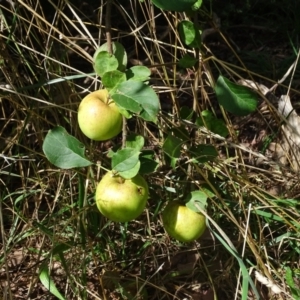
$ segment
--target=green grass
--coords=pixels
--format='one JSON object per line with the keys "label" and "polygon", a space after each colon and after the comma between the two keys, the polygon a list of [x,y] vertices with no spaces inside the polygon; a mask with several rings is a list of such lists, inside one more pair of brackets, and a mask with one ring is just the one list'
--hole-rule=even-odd
{"label": "green grass", "polygon": [[[245,20],[245,30],[235,31],[235,18],[229,18],[235,6],[227,6],[223,13],[211,2],[212,10],[221,16],[224,24],[224,35],[213,34],[204,41],[199,67],[179,71],[175,62],[185,54],[198,55],[181,43],[175,25],[186,16],[153,9],[149,1],[112,1],[112,38],[122,43],[129,55],[130,64],[142,63],[152,69],[151,84],[160,97],[162,110],[156,125],[134,118],[128,121],[128,130],[143,134],[148,148],[154,148],[160,165],[157,171],[146,176],[151,191],[146,211],[137,220],[124,224],[112,223],[99,214],[93,198],[96,185],[104,173],[100,167],[109,168],[108,149],[122,142],[119,137],[110,142],[101,143],[91,142],[80,132],[77,122],[77,109],[80,101],[88,92],[99,88],[102,82],[93,75],[92,56],[97,46],[105,42],[105,16],[106,4],[102,1],[91,1],[87,4],[61,1],[56,6],[51,1],[20,1],[13,8],[8,2],[0,3],[1,30],[0,35],[0,213],[0,299],[57,299],[113,299],[137,299],[137,290],[145,289],[149,299],[196,299],[208,292],[215,299],[246,299],[253,293],[261,294],[261,299],[277,299],[268,286],[257,282],[253,271],[258,272],[280,288],[282,299],[299,299],[299,252],[299,176],[290,168],[281,166],[270,158],[262,165],[256,165],[247,147],[252,140],[249,128],[254,126],[256,134],[267,128],[269,136],[276,136],[280,120],[270,106],[258,123],[251,124],[256,115],[241,119],[228,114],[218,105],[211,85],[216,81],[219,73],[236,82],[240,78],[259,80],[270,87],[284,75],[298,53],[298,41],[294,31],[289,29],[299,27],[294,7],[269,0],[270,13],[265,6],[258,9],[258,1],[249,1],[234,16]],[[192,244],[183,244],[169,238],[163,228],[160,213],[167,202],[184,195],[190,189],[199,189],[204,186],[208,188],[216,195],[209,198],[207,210],[209,229],[202,238]],[[91,167],[73,170],[60,170],[49,163],[43,154],[42,145],[47,131],[59,124],[85,144],[88,158],[96,164]],[[167,135],[175,126],[184,125],[193,145],[209,144],[215,147],[220,155],[215,160],[199,163],[190,159],[187,149],[182,149],[180,158],[174,168],[161,148]],[[194,126],[179,119],[179,111],[185,106],[193,108],[198,117],[203,109],[209,110],[226,123],[229,133],[225,141],[202,130],[194,130]],[[209,1],[205,1],[205,6],[197,18],[203,28],[213,26]],[[282,92],[292,83],[292,95],[297,100],[298,71],[280,86]],[[248,22],[255,13],[264,28],[260,32],[250,26]],[[277,34],[276,29],[283,12],[291,16]],[[130,295],[126,287],[129,283],[135,287]],[[266,139],[260,149],[252,149],[256,154],[265,147]],[[284,43],[273,43],[281,39]],[[247,133],[239,137],[239,132]]]}

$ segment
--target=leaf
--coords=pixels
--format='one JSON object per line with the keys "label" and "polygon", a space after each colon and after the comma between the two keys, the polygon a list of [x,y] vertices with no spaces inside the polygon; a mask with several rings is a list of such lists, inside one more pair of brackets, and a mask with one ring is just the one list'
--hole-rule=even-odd
{"label": "leaf", "polygon": [[131,148],[137,150],[135,151],[139,151],[143,148],[144,144],[144,138],[142,136],[135,134],[129,134],[131,135],[127,136],[126,143],[126,148]]}
{"label": "leaf", "polygon": [[159,8],[165,10],[175,11],[182,12],[190,9],[192,6],[197,0],[152,0],[153,4]]}
{"label": "leaf", "polygon": [[84,154],[85,152],[85,148],[83,144],[74,137],[68,134],[66,130],[62,126],[57,126],[48,132],[45,138],[43,145],[43,151],[47,158],[51,163],[57,167],[64,169],[69,169],[79,167],[84,167],[88,166],[93,163],[87,160]]}
{"label": "leaf", "polygon": [[294,279],[295,276],[294,276],[293,272],[290,267],[286,267],[286,274],[285,276],[287,284],[289,287],[291,291],[294,300],[300,300],[300,290],[296,287]]}
{"label": "leaf", "polygon": [[178,66],[181,68],[187,69],[185,68],[191,68],[196,64],[198,60],[190,55],[189,54],[185,54],[178,62]]}
{"label": "leaf", "polygon": [[141,175],[145,174],[149,174],[155,172],[159,165],[159,163],[154,159],[155,155],[155,152],[152,150],[143,150],[140,155],[140,159],[141,165],[139,172]]}
{"label": "leaf", "polygon": [[146,81],[150,79],[151,72],[150,72],[149,68],[148,68],[144,66],[134,66],[124,72],[126,73],[127,80],[142,81]]}
{"label": "leaf", "polygon": [[135,149],[130,148],[126,148],[124,149],[118,150],[117,152],[113,153],[112,158],[112,169],[115,171],[120,172],[124,172],[136,167],[136,163],[137,164],[139,160],[139,156],[140,152]]}
{"label": "leaf", "polygon": [[200,31],[193,22],[185,20],[184,20],[179,23],[178,28],[180,37],[183,42],[184,43],[188,46],[194,48],[200,48],[201,44],[201,36]]}
{"label": "leaf", "polygon": [[[117,60],[118,62],[118,70],[122,72],[125,71],[125,70],[127,66],[127,54],[123,45],[118,42],[113,42],[112,45],[112,53]],[[108,43],[105,43],[101,45],[96,51],[93,58],[94,61],[94,63],[98,54],[98,53],[103,52],[103,51],[108,52]]]}
{"label": "leaf", "polygon": [[169,157],[174,158],[178,158],[180,157],[181,149],[183,142],[182,140],[170,134],[169,134],[165,140],[162,149],[163,147],[163,150]]}
{"label": "leaf", "polygon": [[199,212],[199,210],[197,207],[197,206],[204,210],[205,210],[207,203],[207,195],[205,192],[201,191],[194,191],[190,193],[189,194],[185,200],[186,206],[190,209],[196,212]]}
{"label": "leaf", "polygon": [[201,126],[203,126],[210,130],[212,132],[220,135],[224,137],[226,137],[228,134],[229,133],[226,125],[223,120],[221,120],[215,117],[210,111],[206,110],[205,110],[201,112],[202,117],[197,118],[196,123],[196,125]]}
{"label": "leaf", "polygon": [[116,93],[111,96],[117,105],[122,108],[130,111],[137,114],[142,118],[147,121],[156,122],[159,109],[159,100],[156,94],[152,88],[142,82],[131,81],[127,81],[120,84],[116,89]]}
{"label": "leaf", "polygon": [[118,61],[115,56],[110,54],[106,51],[100,51],[95,58],[94,63],[94,69],[97,74],[101,77],[107,72],[117,70],[118,66]]}
{"label": "leaf", "polygon": [[58,290],[55,285],[55,284],[51,278],[50,277],[48,267],[45,263],[41,265],[39,273],[39,277],[41,282],[48,291],[57,298],[61,300],[66,300]]}
{"label": "leaf", "polygon": [[191,120],[194,114],[194,110],[191,108],[186,106],[182,106],[180,109],[180,118],[183,120]]}
{"label": "leaf", "polygon": [[221,105],[229,112],[239,116],[244,116],[249,114],[255,110],[257,106],[257,97],[255,92],[244,86],[238,85],[230,81],[226,78],[222,76],[219,76],[215,88],[216,95],[219,103]]}
{"label": "leaf", "polygon": [[200,145],[192,146],[188,151],[190,152],[191,156],[196,162],[200,163],[204,163],[212,160],[218,156],[218,153],[214,146],[205,144]]}
{"label": "leaf", "polygon": [[192,9],[194,11],[198,10],[198,8],[199,10],[202,5],[202,0],[197,0],[196,3],[193,4]]}
{"label": "leaf", "polygon": [[184,141],[188,141],[190,140],[190,136],[189,133],[186,128],[182,125],[183,126],[175,126],[172,128],[171,129],[172,134],[176,137],[182,140],[182,142]]}
{"label": "leaf", "polygon": [[139,172],[141,166],[141,162],[139,160],[136,165],[132,168],[125,171],[121,171],[117,173],[122,177],[126,179],[129,179],[135,177]]}
{"label": "leaf", "polygon": [[126,76],[124,73],[117,70],[112,70],[114,71],[109,71],[104,73],[102,77],[102,82],[105,87],[109,92],[110,93],[114,93],[114,89],[121,83],[126,81]]}

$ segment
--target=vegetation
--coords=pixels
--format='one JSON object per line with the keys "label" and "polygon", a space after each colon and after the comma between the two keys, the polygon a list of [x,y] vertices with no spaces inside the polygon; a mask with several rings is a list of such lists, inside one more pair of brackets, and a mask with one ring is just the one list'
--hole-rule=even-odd
{"label": "vegetation", "polygon": [[[19,0],[0,2],[0,152],[0,299],[278,299],[300,299],[300,239],[298,135],[298,92],[299,74],[297,67],[299,55],[299,1],[282,0],[255,1],[170,0],[44,1]],[[106,218],[98,210],[95,197],[96,188],[103,176],[109,171],[128,182],[137,176],[149,195],[145,210],[134,221],[118,223]],[[83,98],[105,87],[110,104],[122,114],[122,134],[120,115],[112,138],[90,140],[81,130],[85,117],[78,122],[78,108]],[[175,199],[206,219],[206,230],[200,238],[188,243],[178,241],[168,235],[163,224],[163,209]],[[292,110],[279,109],[280,95],[290,95]]]}

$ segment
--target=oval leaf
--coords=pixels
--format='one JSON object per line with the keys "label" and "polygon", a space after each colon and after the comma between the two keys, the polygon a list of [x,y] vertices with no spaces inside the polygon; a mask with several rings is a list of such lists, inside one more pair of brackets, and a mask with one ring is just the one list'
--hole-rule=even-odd
{"label": "oval leaf", "polygon": [[210,130],[212,132],[220,135],[224,137],[226,137],[229,133],[229,132],[226,125],[224,121],[215,117],[212,112],[209,111],[209,110],[205,110],[201,112],[202,117],[198,117],[195,123],[199,126],[203,126]]}
{"label": "oval leaf", "polygon": [[126,143],[126,148],[131,148],[137,150],[135,151],[139,151],[143,148],[144,144],[144,137],[141,136],[136,134],[129,134],[131,135],[127,136]]}
{"label": "oval leaf", "polygon": [[185,54],[178,62],[178,66],[181,68],[192,68],[198,61],[199,60],[195,58],[188,54]]}
{"label": "oval leaf", "polygon": [[198,10],[202,5],[202,0],[198,0],[193,4],[192,9],[194,11]]}
{"label": "oval leaf", "polygon": [[196,162],[200,163],[204,163],[210,161],[214,159],[218,156],[218,152],[217,151],[213,145],[203,144],[199,145],[192,146],[189,150],[188,150],[190,154],[192,159]]}
{"label": "oval leaf", "polygon": [[199,210],[197,207],[198,205],[201,209],[205,210],[206,209],[207,201],[207,195],[202,191],[193,191],[186,197],[185,202],[186,206],[190,209],[196,212],[199,212]]}
{"label": "oval leaf", "polygon": [[136,163],[137,164],[139,160],[139,156],[140,152],[135,149],[131,148],[127,148],[119,150],[117,152],[113,153],[112,158],[112,169],[117,172],[124,172],[136,167]]}
{"label": "oval leaf", "polygon": [[[113,42],[112,45],[112,53],[117,60],[118,62],[118,70],[121,71],[125,71],[127,64],[127,54],[124,47],[118,42]],[[97,56],[100,52],[104,51],[108,52],[108,44],[106,43],[104,43],[97,49],[94,55],[94,63],[95,61]]]}
{"label": "oval leaf", "polygon": [[85,158],[85,148],[83,144],[74,137],[68,134],[66,130],[62,126],[57,126],[48,132],[44,141],[43,146],[43,151],[47,158],[51,163],[57,167],[64,169],[68,169],[78,167],[85,167],[93,164]]}
{"label": "oval leaf", "polygon": [[163,146],[163,150],[169,157],[174,158],[178,158],[180,157],[181,149],[183,142],[182,140],[170,134],[169,134],[167,138],[165,140]]}
{"label": "oval leaf", "polygon": [[134,66],[127,70],[126,69],[126,74],[127,80],[144,81],[149,80],[150,78],[151,73],[149,69],[150,68],[148,68],[144,66]]}
{"label": "oval leaf", "polygon": [[130,179],[136,176],[139,172],[141,166],[141,162],[139,160],[136,165],[132,168],[128,170],[120,172],[117,173],[122,177],[126,179]]}
{"label": "oval leaf", "polygon": [[114,93],[114,89],[121,83],[126,81],[126,75],[118,70],[112,70],[114,71],[110,71],[103,74],[102,78],[102,82],[105,87],[110,93]]}
{"label": "oval leaf", "polygon": [[141,174],[147,174],[155,172],[159,165],[159,163],[156,159],[155,161],[155,152],[152,150],[143,150],[141,154],[140,153],[140,158],[141,166],[139,172]]}
{"label": "oval leaf", "polygon": [[200,31],[193,22],[185,20],[183,21],[181,21],[178,26],[179,34],[181,39],[187,46],[196,48],[200,48],[201,44],[201,36]]}
{"label": "oval leaf", "polygon": [[229,112],[239,116],[243,116],[247,115],[251,113],[256,110],[257,104],[257,97],[255,92],[244,86],[238,85],[232,82],[223,76],[219,76],[215,88],[216,95],[219,103],[221,105]]}
{"label": "oval leaf", "polygon": [[105,51],[100,51],[95,58],[94,63],[94,69],[97,74],[101,77],[107,72],[117,70],[118,66],[118,60],[114,57],[116,56],[112,55]]}
{"label": "oval leaf", "polygon": [[156,94],[152,88],[142,82],[131,81],[127,81],[120,84],[116,89],[116,93],[111,96],[118,106],[122,108],[138,114],[142,118],[147,121],[156,122],[159,109],[159,100]]}
{"label": "oval leaf", "polygon": [[182,12],[190,9],[197,1],[198,0],[152,0],[153,4],[159,8],[165,10]]}

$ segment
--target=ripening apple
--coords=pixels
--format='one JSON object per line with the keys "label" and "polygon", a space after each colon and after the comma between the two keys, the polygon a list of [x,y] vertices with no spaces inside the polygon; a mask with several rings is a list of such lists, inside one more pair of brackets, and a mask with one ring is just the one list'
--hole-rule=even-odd
{"label": "ripening apple", "polygon": [[195,212],[179,202],[180,201],[170,201],[167,205],[162,213],[162,218],[164,227],[168,234],[172,237],[179,241],[184,242],[190,242],[195,240],[199,238],[204,232],[206,228],[206,218],[203,214]]}
{"label": "ripening apple", "polygon": [[109,219],[116,222],[128,222],[138,217],[143,211],[146,205],[149,193],[148,189],[148,185],[144,178],[139,174],[130,179],[125,179],[120,176],[115,174],[111,170],[103,176],[96,189],[96,204],[100,212]]}
{"label": "ripening apple", "polygon": [[122,116],[118,108],[112,99],[109,99],[109,95],[107,90],[103,89],[103,90],[94,91],[85,97],[81,102],[79,106],[78,113],[78,123],[81,130],[87,137],[93,140],[98,141],[104,141],[110,139],[114,137],[120,133],[122,129]]}

